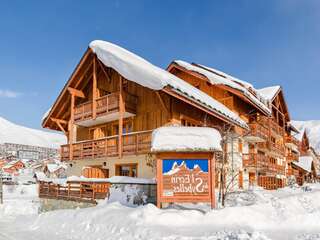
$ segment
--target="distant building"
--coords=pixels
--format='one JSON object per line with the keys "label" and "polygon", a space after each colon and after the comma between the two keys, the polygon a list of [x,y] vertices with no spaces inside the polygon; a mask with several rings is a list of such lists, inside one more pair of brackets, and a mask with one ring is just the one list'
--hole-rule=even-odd
{"label": "distant building", "polygon": [[36,161],[46,159],[50,159],[55,158],[57,157],[59,152],[58,149],[52,148],[33,146],[20,144],[8,143],[2,143],[4,144],[0,144],[0,158],[11,159],[9,160],[19,159],[32,160]]}

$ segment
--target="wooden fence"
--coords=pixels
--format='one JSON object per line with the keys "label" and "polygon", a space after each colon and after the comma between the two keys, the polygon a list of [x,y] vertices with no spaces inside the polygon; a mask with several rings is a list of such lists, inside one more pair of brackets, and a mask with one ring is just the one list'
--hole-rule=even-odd
{"label": "wooden fence", "polygon": [[284,179],[280,179],[275,177],[267,176],[259,176],[258,179],[258,186],[260,186],[268,190],[274,190],[276,189],[285,187],[285,181]]}
{"label": "wooden fence", "polygon": [[49,182],[39,181],[39,197],[42,198],[60,199],[69,201],[88,202],[96,203],[96,200],[100,199],[104,199],[109,196],[110,183],[104,182],[91,182],[69,181],[65,184],[61,185],[62,184],[56,184]]}

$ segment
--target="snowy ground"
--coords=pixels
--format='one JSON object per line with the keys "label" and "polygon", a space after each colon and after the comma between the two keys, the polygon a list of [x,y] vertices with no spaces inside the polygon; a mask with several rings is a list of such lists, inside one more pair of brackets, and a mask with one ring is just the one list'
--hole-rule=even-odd
{"label": "snowy ground", "polygon": [[320,239],[320,184],[314,184],[308,192],[300,188],[287,188],[276,191],[255,190],[254,192],[245,192],[237,193],[230,197],[227,203],[229,207],[219,210],[209,211],[189,210],[179,207],[164,210],[160,210],[151,205],[135,208],[126,207],[116,202],[112,203],[103,202],[93,208],[70,210],[61,210],[44,213],[38,215],[37,210],[39,204],[35,185],[25,186],[21,185],[12,189],[5,187],[5,203],[0,208],[0,239],[15,239],[19,240],[48,239],[56,240],[61,239],[143,239],[187,240],[194,239],[200,240],[237,239],[241,240],[248,239],[256,240],[269,239],[297,239],[302,240],[313,239]]}

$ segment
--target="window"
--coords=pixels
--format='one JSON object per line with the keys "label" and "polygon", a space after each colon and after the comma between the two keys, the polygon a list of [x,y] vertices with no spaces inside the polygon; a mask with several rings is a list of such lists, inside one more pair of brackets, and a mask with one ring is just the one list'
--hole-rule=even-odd
{"label": "window", "polygon": [[119,176],[138,177],[137,176],[137,164],[123,164],[119,165],[116,165],[116,175]]}
{"label": "window", "polygon": [[188,126],[193,127],[200,126],[201,124],[200,122],[190,118],[183,116],[181,118],[181,125],[184,126]]}

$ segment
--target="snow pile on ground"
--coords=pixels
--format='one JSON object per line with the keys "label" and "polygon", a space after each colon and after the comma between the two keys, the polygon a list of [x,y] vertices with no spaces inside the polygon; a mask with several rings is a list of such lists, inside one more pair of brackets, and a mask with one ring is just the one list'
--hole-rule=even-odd
{"label": "snow pile on ground", "polygon": [[213,128],[201,127],[186,127],[174,126],[172,127],[161,127],[153,131],[152,138],[151,151],[156,152],[173,151],[177,152],[182,151],[222,151],[221,144],[222,139],[220,134],[217,130]]}
{"label": "snow pile on ground", "polygon": [[59,148],[61,145],[66,143],[66,138],[64,135],[53,133],[43,131],[29,128],[15,124],[1,117],[0,118],[0,144],[9,143],[26,145],[33,146],[52,148]]}
{"label": "snow pile on ground", "polygon": [[109,42],[98,40],[96,40],[91,42],[89,46],[106,67],[110,67],[114,69],[127,79],[145,87],[155,90],[161,90],[167,87],[173,88],[177,94],[185,96],[191,100],[196,102],[211,110],[213,110],[220,115],[222,115],[238,125],[248,128],[247,124],[236,114],[222,104],[205,93],[194,87],[188,83],[168,72],[154,65],[142,58],[129,51]]}
{"label": "snow pile on ground", "polygon": [[112,203],[102,202],[96,207],[83,209],[52,211],[28,218],[21,216],[10,224],[2,225],[3,218],[0,211],[0,235],[8,236],[13,239],[45,239],[49,235],[51,240],[66,239],[138,239],[147,240],[164,239],[169,240],[180,239],[189,240],[193,239],[202,240],[209,240],[228,239],[241,240],[248,239],[253,240],[274,239],[278,240],[307,239],[319,239],[320,231],[320,184],[314,184],[308,186],[311,191],[306,192],[304,188],[286,188],[275,191],[257,190],[247,192],[237,193],[230,197],[228,201],[238,202],[231,207],[223,209],[204,212],[197,210],[184,210],[180,208],[159,209],[150,204],[136,208],[126,207],[117,202]]}
{"label": "snow pile on ground", "polygon": [[39,204],[37,195],[38,191],[37,185],[34,184],[30,185],[3,185],[4,195],[4,203],[2,206],[0,203],[0,218],[4,216],[7,217],[16,217],[22,215],[34,215],[38,214],[38,210]]}
{"label": "snow pile on ground", "polygon": [[300,133],[296,135],[296,138],[300,140],[302,139],[302,136],[304,133],[305,130],[309,139],[310,143],[311,146],[315,149],[318,154],[320,154],[320,120],[312,120],[308,121],[291,121],[291,123],[294,127],[298,129]]}

